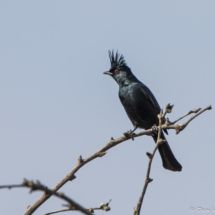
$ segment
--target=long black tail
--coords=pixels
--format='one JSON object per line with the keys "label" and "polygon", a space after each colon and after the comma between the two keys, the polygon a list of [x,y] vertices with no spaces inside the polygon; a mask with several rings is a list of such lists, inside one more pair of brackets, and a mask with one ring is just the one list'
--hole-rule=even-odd
{"label": "long black tail", "polygon": [[[182,166],[180,164],[176,159],[172,151],[171,150],[169,145],[167,141],[166,143],[164,143],[158,147],[158,149],[162,159],[163,165],[164,168],[172,171],[180,171],[182,170]],[[154,136],[153,137],[153,138],[156,144],[157,140],[157,135],[156,135]],[[162,139],[166,139],[162,131],[161,137]]]}

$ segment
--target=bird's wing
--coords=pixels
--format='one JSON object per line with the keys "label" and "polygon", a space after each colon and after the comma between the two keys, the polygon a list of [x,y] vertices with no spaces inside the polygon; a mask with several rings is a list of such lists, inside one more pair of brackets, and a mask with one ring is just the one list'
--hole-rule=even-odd
{"label": "bird's wing", "polygon": [[[147,100],[150,104],[153,109],[154,109],[158,116],[159,113],[160,115],[160,110],[161,110],[159,105],[156,99],[152,93],[147,86],[141,83],[140,89],[141,91],[144,95]],[[168,133],[168,132],[165,128],[164,131],[167,135]]]}
{"label": "bird's wing", "polygon": [[158,115],[160,112],[160,107],[157,101],[152,93],[148,88],[148,87],[141,83],[140,89],[142,93],[143,93],[145,97],[152,107],[156,112]]}

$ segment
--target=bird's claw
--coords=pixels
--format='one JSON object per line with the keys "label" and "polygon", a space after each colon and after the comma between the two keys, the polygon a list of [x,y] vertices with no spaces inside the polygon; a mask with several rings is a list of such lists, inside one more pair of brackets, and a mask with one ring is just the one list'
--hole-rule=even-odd
{"label": "bird's claw", "polygon": [[151,128],[153,133],[156,134],[158,133],[158,129],[157,125],[153,125],[155,126],[151,126],[153,127]]}
{"label": "bird's claw", "polygon": [[124,136],[128,138],[132,138],[132,140],[134,140],[134,136],[137,135],[132,131],[131,130],[129,131],[124,133]]}

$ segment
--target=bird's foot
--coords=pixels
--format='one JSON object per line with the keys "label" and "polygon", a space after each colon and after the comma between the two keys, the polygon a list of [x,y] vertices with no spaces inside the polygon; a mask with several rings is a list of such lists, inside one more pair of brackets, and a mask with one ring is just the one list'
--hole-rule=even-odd
{"label": "bird's foot", "polygon": [[129,131],[124,133],[124,136],[128,138],[132,138],[132,140],[134,140],[134,136],[137,135],[131,130]]}
{"label": "bird's foot", "polygon": [[158,129],[157,125],[153,125],[155,126],[152,126],[152,129],[151,127],[153,134],[151,135],[155,136],[153,135],[157,135],[158,131]]}

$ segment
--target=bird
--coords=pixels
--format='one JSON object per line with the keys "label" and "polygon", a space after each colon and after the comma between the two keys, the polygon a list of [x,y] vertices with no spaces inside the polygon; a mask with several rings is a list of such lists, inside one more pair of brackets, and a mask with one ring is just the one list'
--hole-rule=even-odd
{"label": "bird", "polygon": [[[119,93],[118,91],[119,98],[128,116],[134,127],[133,132],[138,128],[147,130],[159,125],[158,115],[161,109],[155,97],[148,87],[136,78],[127,64],[123,55],[119,54],[118,51],[114,55],[114,50],[111,51],[113,52],[109,51],[109,55],[111,66],[110,70],[103,73],[112,77],[116,81],[119,86]],[[167,141],[164,143],[158,146],[158,148],[162,161],[163,167],[168,170],[175,171],[181,171],[182,167],[175,157]],[[157,142],[158,133],[156,130],[153,136],[155,143]],[[162,139],[167,140],[162,130],[161,137]],[[168,134],[167,130],[163,131]]]}

